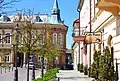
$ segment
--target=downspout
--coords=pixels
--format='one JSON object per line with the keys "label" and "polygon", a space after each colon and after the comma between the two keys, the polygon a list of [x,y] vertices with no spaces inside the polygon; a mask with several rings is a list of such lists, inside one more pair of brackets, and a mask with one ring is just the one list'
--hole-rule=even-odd
{"label": "downspout", "polygon": [[[80,51],[80,40],[78,43],[79,48],[78,51],[79,51],[79,55],[78,64],[80,64],[80,54],[81,56]],[[79,14],[79,37],[80,35],[80,10],[78,8],[77,10]]]}
{"label": "downspout", "polygon": [[[91,44],[90,42],[89,54],[90,52],[89,59],[89,75],[90,77],[91,65]],[[89,3],[90,7],[90,34],[92,32],[92,28],[91,21],[91,13],[92,15],[91,10],[92,12],[91,8],[92,4],[91,6],[91,0],[90,1]],[[91,37],[90,40],[91,42]]]}

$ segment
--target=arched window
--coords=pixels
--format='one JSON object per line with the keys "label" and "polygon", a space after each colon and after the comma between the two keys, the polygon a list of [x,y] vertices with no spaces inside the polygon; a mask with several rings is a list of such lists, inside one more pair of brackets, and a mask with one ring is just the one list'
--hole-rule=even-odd
{"label": "arched window", "polygon": [[53,44],[57,44],[57,33],[53,33]]}
{"label": "arched window", "polygon": [[39,37],[39,42],[40,44],[44,44],[43,34],[40,34]]}
{"label": "arched window", "polygon": [[60,32],[59,37],[59,44],[62,45],[63,43],[63,36]]}
{"label": "arched window", "polygon": [[7,43],[10,43],[10,33],[7,33],[6,36],[5,40],[6,38],[5,42]]}

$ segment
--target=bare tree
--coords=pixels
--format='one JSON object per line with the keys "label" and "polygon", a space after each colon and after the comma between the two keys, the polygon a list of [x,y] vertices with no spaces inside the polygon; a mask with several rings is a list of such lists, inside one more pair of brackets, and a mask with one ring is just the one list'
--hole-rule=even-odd
{"label": "bare tree", "polygon": [[[8,12],[9,11],[4,11],[4,9],[8,8],[12,8],[12,7],[15,3],[21,1],[19,0],[0,0],[0,14],[7,14]],[[15,10],[15,12],[16,12],[16,11]],[[11,12],[10,11],[10,13],[11,13]],[[13,13],[13,12],[12,11],[12,13]]]}
{"label": "bare tree", "polygon": [[10,0],[8,1],[4,0],[0,0],[0,10],[3,9],[7,8],[11,8],[12,6],[12,4],[13,6],[15,2],[18,2],[18,0]]}

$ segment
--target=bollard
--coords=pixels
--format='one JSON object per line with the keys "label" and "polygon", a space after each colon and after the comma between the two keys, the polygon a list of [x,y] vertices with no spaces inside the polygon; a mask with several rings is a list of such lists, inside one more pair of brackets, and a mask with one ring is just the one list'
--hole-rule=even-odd
{"label": "bollard", "polygon": [[60,78],[58,76],[58,81],[60,81]]}
{"label": "bollard", "polygon": [[12,72],[13,70],[13,65],[12,67]]}
{"label": "bollard", "polygon": [[9,73],[10,71],[10,66],[9,68]]}
{"label": "bollard", "polygon": [[6,72],[6,67],[4,67],[5,69],[5,74]]}
{"label": "bollard", "polygon": [[2,73],[2,66],[1,68],[1,75]]}

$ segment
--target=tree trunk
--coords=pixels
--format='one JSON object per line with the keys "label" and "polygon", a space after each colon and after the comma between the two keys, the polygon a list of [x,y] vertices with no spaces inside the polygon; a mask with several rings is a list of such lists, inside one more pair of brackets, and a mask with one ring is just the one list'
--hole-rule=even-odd
{"label": "tree trunk", "polygon": [[27,81],[29,81],[29,54],[31,53],[27,53],[27,66],[28,64],[27,69]]}
{"label": "tree trunk", "polygon": [[44,71],[44,56],[43,54],[41,61],[42,62],[41,71],[42,75],[41,73],[43,79]]}

